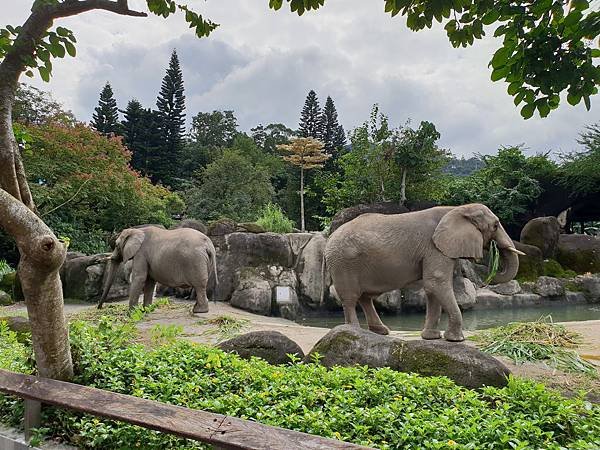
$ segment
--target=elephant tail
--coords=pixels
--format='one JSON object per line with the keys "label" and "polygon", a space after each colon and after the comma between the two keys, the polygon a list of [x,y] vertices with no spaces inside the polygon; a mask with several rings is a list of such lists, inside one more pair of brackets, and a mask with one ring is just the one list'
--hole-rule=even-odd
{"label": "elephant tail", "polygon": [[212,266],[215,279],[215,288],[218,284],[218,278],[217,267],[216,254],[216,250],[212,250],[208,252],[209,259],[213,260],[212,261]]}

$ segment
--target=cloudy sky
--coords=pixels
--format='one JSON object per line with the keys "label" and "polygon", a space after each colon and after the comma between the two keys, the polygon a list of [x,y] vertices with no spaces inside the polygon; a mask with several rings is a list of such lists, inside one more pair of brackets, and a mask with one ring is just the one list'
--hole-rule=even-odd
{"label": "cloudy sky", "polygon": [[[36,79],[31,83],[49,91],[81,120],[89,121],[104,82],[111,82],[120,107],[124,107],[129,99],[136,98],[148,107],[153,107],[171,51],[177,49],[184,74],[188,118],[198,112],[219,109],[234,109],[242,130],[246,131],[260,123],[282,122],[292,128],[297,128],[300,110],[309,89],[315,89],[323,105],[328,94],[334,99],[342,125],[349,130],[367,120],[372,104],[378,103],[393,125],[401,125],[409,119],[415,124],[422,120],[433,121],[442,135],[442,145],[458,155],[470,156],[473,152],[490,154],[502,145],[525,144],[529,153],[552,151],[554,155],[579,148],[574,141],[585,125],[599,121],[598,104],[588,113],[582,105],[571,107],[565,102],[546,119],[522,120],[502,82],[491,83],[487,64],[498,44],[493,38],[485,39],[466,49],[453,49],[441,27],[415,33],[408,30],[402,17],[391,18],[383,12],[383,1],[345,0],[327,0],[325,8],[299,17],[285,9],[277,12],[268,9],[268,0],[190,0],[189,5],[221,25],[209,38],[197,39],[186,27],[181,15],[166,19],[156,17],[132,18],[97,11],[60,21],[60,25],[72,28],[78,39],[78,56],[55,62],[54,76],[49,85]],[[18,0],[4,6],[2,21],[15,26],[26,19],[31,0]],[[144,0],[130,0],[131,7],[143,9]]]}

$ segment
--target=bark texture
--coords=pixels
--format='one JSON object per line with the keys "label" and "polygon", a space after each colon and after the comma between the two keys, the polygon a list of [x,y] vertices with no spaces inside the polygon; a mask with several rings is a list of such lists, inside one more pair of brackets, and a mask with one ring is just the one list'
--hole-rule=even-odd
{"label": "bark texture", "polygon": [[33,7],[29,17],[22,26],[15,40],[0,63],[0,226],[16,240],[21,256],[18,269],[32,330],[32,340],[38,371],[41,376],[65,380],[73,376],[73,368],[68,337],[68,331],[63,311],[63,297],[59,271],[66,254],[66,248],[35,213],[35,207],[12,126],[12,108],[20,76],[27,69],[26,62],[35,59],[36,49],[56,19],[75,15],[88,11],[99,9],[130,16],[146,16],[145,13],[129,10],[127,0],[66,0],[52,4],[39,4]]}

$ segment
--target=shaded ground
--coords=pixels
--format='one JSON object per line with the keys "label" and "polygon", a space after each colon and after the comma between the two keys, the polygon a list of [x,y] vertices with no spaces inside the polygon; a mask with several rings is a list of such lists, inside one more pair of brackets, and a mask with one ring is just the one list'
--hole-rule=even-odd
{"label": "shaded ground", "polygon": [[[182,332],[178,337],[199,343],[212,344],[228,339],[236,334],[241,334],[252,331],[271,330],[279,331],[298,343],[306,354],[319,339],[328,332],[328,328],[309,327],[281,318],[260,316],[234,308],[225,303],[210,303],[210,312],[203,314],[191,314],[192,302],[171,299],[171,304],[167,307],[160,308],[146,316],[137,326],[141,333],[141,340],[150,344],[156,334],[160,334],[160,329],[176,328]],[[594,379],[587,376],[563,372],[549,367],[542,363],[513,364],[508,358],[499,357],[516,376],[537,380],[568,395],[574,395],[580,390],[586,390],[591,401],[600,402],[600,379]],[[580,355],[600,369],[600,319],[591,321],[562,323],[569,329],[582,335],[583,343],[577,350]],[[77,317],[82,318],[98,316],[94,305],[67,303],[65,307],[66,315],[72,318]],[[239,328],[224,329],[208,322],[225,316],[234,318]],[[19,304],[10,307],[0,308],[0,315],[24,314],[24,304]],[[405,339],[420,339],[418,331],[392,331],[392,335]],[[465,345],[476,345],[467,340]],[[115,303],[107,305],[109,309]],[[119,302],[123,306],[126,302]]]}

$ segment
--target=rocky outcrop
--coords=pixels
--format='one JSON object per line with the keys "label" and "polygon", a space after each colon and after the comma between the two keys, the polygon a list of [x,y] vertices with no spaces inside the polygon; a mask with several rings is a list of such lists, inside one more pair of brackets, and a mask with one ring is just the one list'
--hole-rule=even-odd
{"label": "rocky outcrop", "polygon": [[172,229],[185,228],[190,228],[199,231],[204,234],[207,234],[208,229],[206,225],[200,221],[195,219],[184,219],[175,225]]}
{"label": "rocky outcrop", "polygon": [[[320,233],[312,234],[311,239],[307,242],[304,248],[297,258],[296,273],[298,274],[299,288],[299,292],[302,303],[311,308],[318,308],[321,303],[321,298],[323,289],[328,292],[330,278],[327,275],[324,280],[322,279],[323,259],[323,254],[326,243],[326,239],[324,235]],[[325,280],[325,287],[322,285]]]}
{"label": "rocky outcrop", "polygon": [[558,249],[556,259],[564,268],[573,270],[579,273],[600,273],[600,238],[592,236],[577,234],[561,234],[558,241]]}
{"label": "rocky outcrop", "polygon": [[556,217],[551,216],[547,217],[540,217],[530,220],[523,228],[520,235],[520,242],[527,245],[535,246],[541,250],[543,258],[555,258],[560,232],[560,226]]}
{"label": "rocky outcrop", "polygon": [[382,203],[366,204],[361,204],[344,209],[335,214],[332,220],[329,233],[332,233],[343,224],[352,220],[360,215],[367,213],[392,214],[396,214],[405,213],[409,211],[406,207],[395,202],[380,202]]}
{"label": "rocky outcrop", "polygon": [[[100,297],[102,293],[103,283],[103,277],[106,265],[110,257],[110,254],[103,254],[88,256],[81,256],[77,254],[67,258],[60,271],[60,274],[63,287],[63,294],[65,298],[78,299],[91,302],[97,301]],[[107,300],[124,298],[128,295],[129,285],[129,274],[131,264],[121,264],[115,277],[115,281],[110,289]]]}
{"label": "rocky outcrop", "polygon": [[233,233],[237,230],[237,226],[236,222],[230,219],[220,219],[209,224],[206,235],[211,236],[223,236],[228,234]]}
{"label": "rocky outcrop", "polygon": [[542,276],[537,279],[534,288],[534,292],[543,297],[554,298],[562,296],[565,293],[564,284],[561,280],[556,278],[546,276]]}
{"label": "rocky outcrop", "polygon": [[291,360],[287,354],[294,354],[301,358],[305,356],[299,345],[284,335],[276,331],[257,331],[241,335],[219,344],[218,347],[224,351],[236,353],[243,358],[248,359],[252,357],[259,357],[265,360],[271,364],[288,364]]}
{"label": "rocky outcrop", "polygon": [[479,388],[485,386],[505,386],[510,372],[508,368],[491,356],[463,343],[452,343],[444,341],[405,341],[393,337],[379,335],[366,330],[347,325],[341,325],[333,329],[318,342],[304,360],[310,361],[315,353],[321,354],[321,364],[330,367],[337,365],[342,366],[365,365],[375,368],[380,367],[387,367],[404,372],[412,372],[427,376],[446,376],[460,385],[470,388]]}

